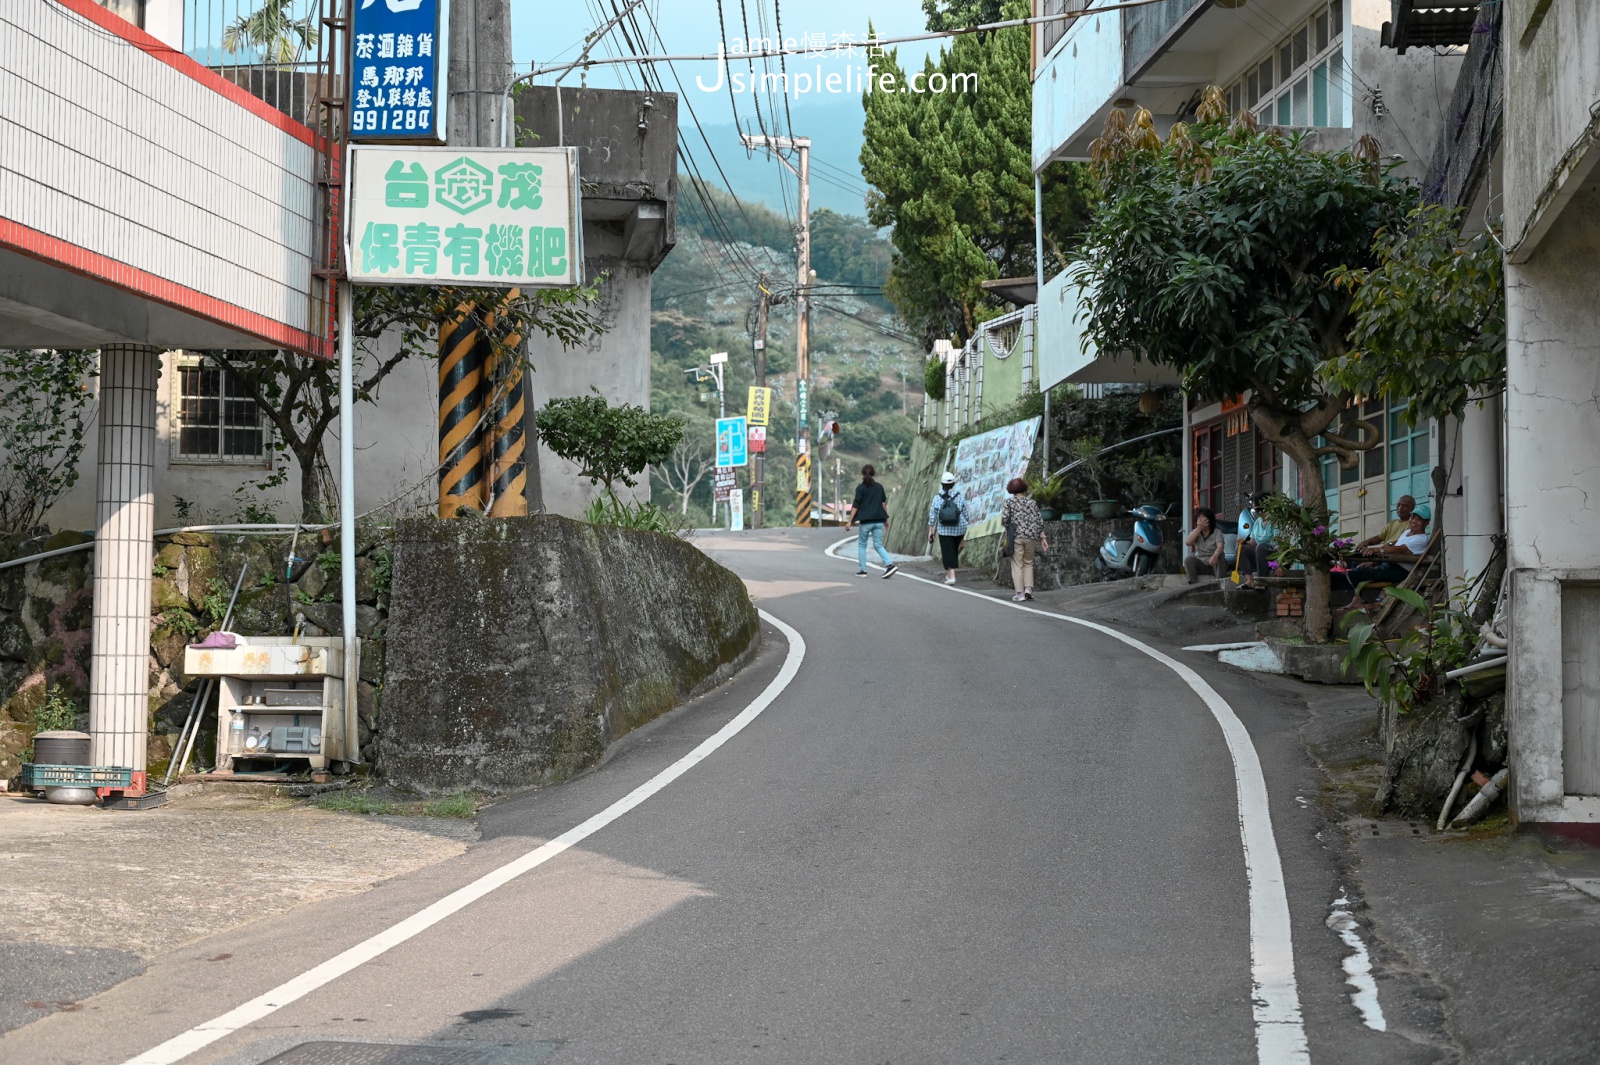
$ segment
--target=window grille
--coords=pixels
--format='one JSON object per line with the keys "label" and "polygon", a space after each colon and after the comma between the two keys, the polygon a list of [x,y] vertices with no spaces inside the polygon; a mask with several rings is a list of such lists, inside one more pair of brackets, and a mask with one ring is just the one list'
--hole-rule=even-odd
{"label": "window grille", "polygon": [[269,433],[267,423],[249,390],[233,373],[214,363],[196,356],[180,356],[174,376],[172,412],[173,462],[257,465],[269,462]]}

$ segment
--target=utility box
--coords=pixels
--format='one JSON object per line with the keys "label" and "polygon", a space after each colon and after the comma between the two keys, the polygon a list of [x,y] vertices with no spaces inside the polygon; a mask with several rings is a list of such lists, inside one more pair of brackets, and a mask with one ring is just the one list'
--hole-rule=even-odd
{"label": "utility box", "polygon": [[334,760],[359,761],[356,707],[344,705],[345,660],[342,637],[242,637],[235,648],[188,647],[185,654],[185,673],[191,677],[215,677],[219,687],[216,774],[243,778],[285,776],[305,768],[320,773]]}

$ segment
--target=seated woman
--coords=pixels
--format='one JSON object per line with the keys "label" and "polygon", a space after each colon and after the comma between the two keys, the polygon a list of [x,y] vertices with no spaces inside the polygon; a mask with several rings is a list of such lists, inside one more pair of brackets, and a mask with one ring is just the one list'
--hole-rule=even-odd
{"label": "seated woman", "polygon": [[[1406,531],[1390,543],[1360,549],[1358,555],[1378,560],[1355,565],[1335,587],[1355,587],[1368,582],[1401,583],[1408,577],[1418,558],[1427,548],[1430,540],[1427,530],[1431,515],[1426,506],[1419,506],[1410,515]],[[1363,596],[1370,600],[1374,596]]]}
{"label": "seated woman", "polygon": [[1217,527],[1215,512],[1207,507],[1196,508],[1194,516],[1194,528],[1183,541],[1192,551],[1182,559],[1189,584],[1195,584],[1202,573],[1208,576],[1219,576],[1223,553],[1223,538]]}

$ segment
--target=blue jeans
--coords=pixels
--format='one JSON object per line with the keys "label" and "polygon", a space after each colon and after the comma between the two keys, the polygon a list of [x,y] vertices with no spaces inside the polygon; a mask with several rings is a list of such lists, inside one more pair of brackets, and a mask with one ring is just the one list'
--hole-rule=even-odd
{"label": "blue jeans", "polygon": [[867,554],[869,540],[886,567],[892,564],[892,556],[883,548],[882,539],[886,524],[882,522],[859,523],[858,530],[858,569],[864,572],[867,568]]}

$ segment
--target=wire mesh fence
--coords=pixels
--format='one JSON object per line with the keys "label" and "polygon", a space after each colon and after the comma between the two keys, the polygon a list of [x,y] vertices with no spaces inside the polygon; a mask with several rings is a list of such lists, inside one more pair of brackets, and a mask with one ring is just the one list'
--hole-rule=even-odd
{"label": "wire mesh fence", "polygon": [[322,17],[324,0],[189,0],[184,9],[184,51],[189,57],[299,121],[315,128],[318,124],[318,96],[326,96],[317,85],[319,60],[327,31]]}

